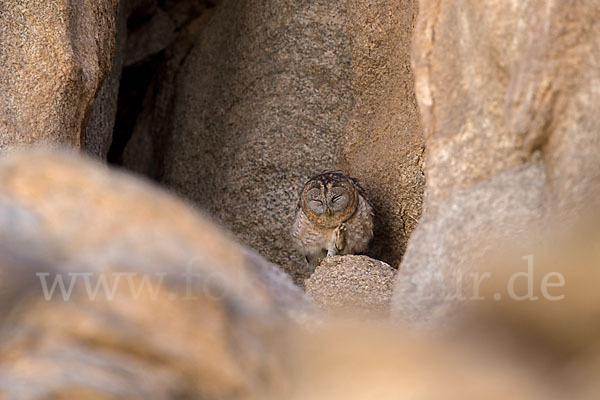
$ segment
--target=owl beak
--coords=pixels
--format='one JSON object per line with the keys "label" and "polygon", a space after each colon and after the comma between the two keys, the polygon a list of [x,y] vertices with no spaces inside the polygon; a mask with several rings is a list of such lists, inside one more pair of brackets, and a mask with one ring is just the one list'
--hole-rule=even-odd
{"label": "owl beak", "polygon": [[330,217],[332,216],[332,212],[331,208],[327,207],[326,212],[327,216]]}

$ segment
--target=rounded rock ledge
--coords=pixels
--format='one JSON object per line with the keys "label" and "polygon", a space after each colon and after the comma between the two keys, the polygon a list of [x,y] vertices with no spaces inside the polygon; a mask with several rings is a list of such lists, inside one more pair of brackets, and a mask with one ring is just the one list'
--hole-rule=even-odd
{"label": "rounded rock ledge", "polygon": [[348,316],[356,316],[374,318],[383,318],[389,316],[390,303],[396,274],[396,270],[386,263],[362,255],[331,256],[325,258],[308,280],[305,281],[306,291],[314,300],[317,305],[327,312]]}

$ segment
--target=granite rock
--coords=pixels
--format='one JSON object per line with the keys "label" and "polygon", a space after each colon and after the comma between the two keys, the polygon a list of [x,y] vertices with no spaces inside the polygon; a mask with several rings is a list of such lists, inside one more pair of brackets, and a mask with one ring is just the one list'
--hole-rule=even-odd
{"label": "granite rock", "polygon": [[76,147],[84,147],[84,133],[96,94],[110,72],[115,43],[116,21],[118,0],[70,0],[51,2],[42,0],[30,1],[2,1],[0,5],[0,41],[2,48],[0,55],[0,148],[23,144],[39,142],[67,144]]}
{"label": "granite rock", "polygon": [[427,148],[425,164],[426,184],[422,220],[410,240],[398,280],[394,303],[397,317],[417,323],[432,322],[448,313],[440,298],[452,290],[453,280],[439,278],[470,271],[480,262],[481,249],[491,248],[498,237],[518,236],[527,225],[558,226],[565,233],[580,220],[597,213],[600,190],[600,137],[597,133],[600,121],[595,109],[600,99],[600,66],[596,50],[600,44],[600,4],[590,1],[574,4],[559,1],[531,2],[421,0],[412,51],[415,77],[415,90],[422,116]]}
{"label": "granite rock", "polygon": [[335,314],[342,314],[353,317],[386,318],[389,313],[394,280],[397,271],[385,263],[365,256],[347,255],[329,257],[325,258],[306,282],[306,291],[322,309]]}

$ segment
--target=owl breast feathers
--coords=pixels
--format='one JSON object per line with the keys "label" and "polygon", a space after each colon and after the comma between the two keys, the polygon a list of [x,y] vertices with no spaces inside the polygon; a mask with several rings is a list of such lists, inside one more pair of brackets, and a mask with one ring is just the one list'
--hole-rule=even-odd
{"label": "owl breast feathers", "polygon": [[315,176],[308,181],[301,192],[294,223],[292,227],[291,234],[296,245],[312,266],[318,265],[325,256],[352,254],[360,253],[365,251],[373,235],[373,211],[356,180],[348,177],[340,172],[328,171]]}

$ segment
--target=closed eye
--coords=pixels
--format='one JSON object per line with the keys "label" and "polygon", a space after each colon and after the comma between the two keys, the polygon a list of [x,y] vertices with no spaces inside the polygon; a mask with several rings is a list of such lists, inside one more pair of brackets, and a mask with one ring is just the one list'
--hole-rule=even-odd
{"label": "closed eye", "polygon": [[313,200],[310,201],[316,203],[318,204],[321,205],[324,203],[322,201],[317,199],[313,199]]}
{"label": "closed eye", "polygon": [[333,197],[331,201],[334,202],[335,202],[343,195],[337,195]]}

